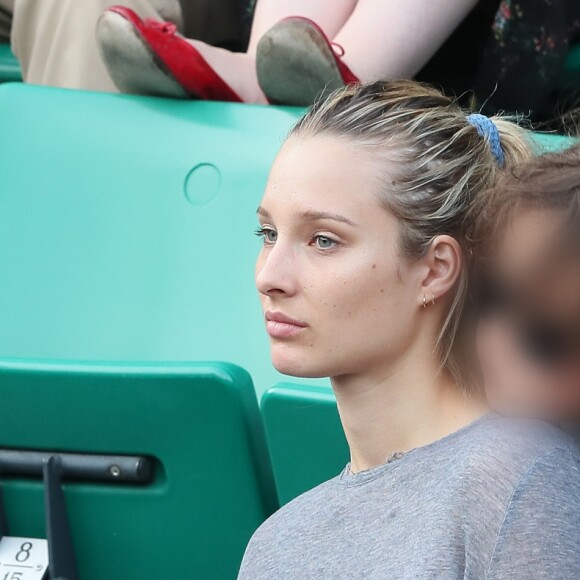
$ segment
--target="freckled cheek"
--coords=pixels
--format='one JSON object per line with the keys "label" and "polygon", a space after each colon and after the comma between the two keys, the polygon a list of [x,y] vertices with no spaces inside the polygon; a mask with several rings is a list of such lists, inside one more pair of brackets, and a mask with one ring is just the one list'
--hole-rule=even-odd
{"label": "freckled cheek", "polygon": [[315,285],[311,284],[305,287],[305,291],[315,293],[319,309],[331,315],[334,320],[353,320],[357,318],[373,318],[379,313],[384,311],[393,300],[394,293],[392,276],[379,271],[376,266],[369,271],[365,268],[357,268],[353,271],[343,272],[336,276],[329,277]]}

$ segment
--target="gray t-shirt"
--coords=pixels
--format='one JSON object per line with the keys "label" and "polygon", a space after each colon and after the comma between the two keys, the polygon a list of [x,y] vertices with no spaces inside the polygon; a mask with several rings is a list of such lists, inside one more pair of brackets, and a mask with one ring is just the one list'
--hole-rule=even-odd
{"label": "gray t-shirt", "polygon": [[416,580],[430,578],[453,579],[557,579],[580,580],[580,464],[573,441],[561,432],[539,423],[506,419],[490,414],[457,432],[430,445],[413,450],[396,461],[353,475],[347,469],[339,476],[302,495],[283,507],[258,529],[248,545],[239,575],[242,580],[277,579],[395,579]]}

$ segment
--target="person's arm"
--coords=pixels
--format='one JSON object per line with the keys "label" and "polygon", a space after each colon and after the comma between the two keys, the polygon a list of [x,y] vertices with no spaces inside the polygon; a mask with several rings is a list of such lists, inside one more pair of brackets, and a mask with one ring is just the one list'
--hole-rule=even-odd
{"label": "person's arm", "polygon": [[515,490],[505,515],[491,559],[486,580],[519,579],[523,580],[538,579],[580,579],[580,466],[576,457],[567,450],[555,449],[536,462],[521,478]]}

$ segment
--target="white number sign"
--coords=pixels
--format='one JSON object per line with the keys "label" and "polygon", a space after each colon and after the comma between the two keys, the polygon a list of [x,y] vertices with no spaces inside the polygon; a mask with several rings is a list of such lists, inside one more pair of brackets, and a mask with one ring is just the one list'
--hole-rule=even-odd
{"label": "white number sign", "polygon": [[25,538],[5,536],[0,541],[0,580],[42,580],[45,576],[48,565],[48,544],[46,539]]}

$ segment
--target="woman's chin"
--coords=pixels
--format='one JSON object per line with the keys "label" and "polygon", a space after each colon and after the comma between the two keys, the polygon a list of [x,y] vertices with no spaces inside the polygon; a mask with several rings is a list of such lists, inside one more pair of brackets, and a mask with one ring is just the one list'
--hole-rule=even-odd
{"label": "woman's chin", "polygon": [[278,372],[290,376],[302,378],[320,378],[327,377],[328,375],[311,363],[314,361],[305,362],[310,358],[298,353],[289,353],[286,348],[283,353],[273,346],[271,356],[273,365]]}

